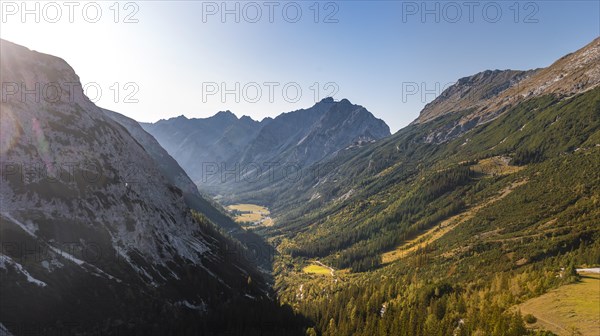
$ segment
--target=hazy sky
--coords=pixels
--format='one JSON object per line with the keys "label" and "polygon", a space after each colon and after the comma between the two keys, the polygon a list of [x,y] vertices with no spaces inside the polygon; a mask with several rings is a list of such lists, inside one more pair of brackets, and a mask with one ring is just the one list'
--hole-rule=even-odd
{"label": "hazy sky", "polygon": [[150,121],[182,115],[189,117],[207,117],[221,110],[230,110],[240,117],[245,114],[257,119],[311,106],[329,94],[364,106],[376,116],[383,119],[396,131],[414,119],[425,104],[459,78],[488,69],[527,69],[547,66],[560,57],[581,47],[600,35],[600,1],[383,1],[211,2],[189,1],[168,1],[27,2],[24,9],[21,1],[2,1],[0,36],[38,51],[62,57],[76,70],[90,97],[100,106],[114,110],[140,121]]}

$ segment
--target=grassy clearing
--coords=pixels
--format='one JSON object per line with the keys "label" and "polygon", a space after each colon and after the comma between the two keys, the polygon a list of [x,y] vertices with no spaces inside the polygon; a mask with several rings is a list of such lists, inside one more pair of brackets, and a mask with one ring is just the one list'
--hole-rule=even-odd
{"label": "grassy clearing", "polygon": [[262,217],[260,214],[256,213],[247,213],[249,214],[245,214],[237,215],[235,218],[236,222],[252,222],[252,223],[260,221],[260,220]]}
{"label": "grassy clearing", "polygon": [[322,266],[313,264],[314,265],[310,265],[303,268],[303,273],[319,274],[326,275],[331,275],[331,273],[330,269],[327,268]]}
{"label": "grassy clearing", "polygon": [[582,281],[578,283],[562,286],[543,295],[529,300],[518,306],[522,314],[531,314],[537,318],[537,322],[531,325],[532,328],[540,328],[548,330],[560,335],[579,335],[573,331],[578,331],[584,336],[596,336],[600,335],[600,274],[583,273],[582,276]]}
{"label": "grassy clearing", "polygon": [[421,248],[423,248],[440,238],[455,227],[458,224],[472,217],[464,214],[460,214],[444,221],[440,225],[428,230],[425,233],[414,239],[409,241],[396,249],[382,254],[382,263],[387,264],[404,257],[411,253],[416,251]]}
{"label": "grassy clearing", "polygon": [[236,204],[227,206],[227,208],[234,216],[235,221],[239,223],[251,223],[255,226],[272,226],[274,222],[270,217],[270,211],[265,207],[259,205],[251,204]]}
{"label": "grassy clearing", "polygon": [[495,156],[489,158],[483,159],[473,166],[472,169],[474,172],[479,173],[486,175],[490,175],[494,176],[501,175],[506,175],[514,173],[520,171],[526,167],[520,166],[513,166],[509,164],[511,158],[500,156]]}
{"label": "grassy clearing", "polygon": [[226,207],[231,210],[236,210],[244,212],[263,212],[267,214],[270,214],[269,210],[265,207],[259,205],[251,204],[236,204]]}

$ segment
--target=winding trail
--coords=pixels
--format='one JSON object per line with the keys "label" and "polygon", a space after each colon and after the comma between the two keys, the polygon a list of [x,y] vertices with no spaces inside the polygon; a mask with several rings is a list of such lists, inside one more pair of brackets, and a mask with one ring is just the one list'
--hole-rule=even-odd
{"label": "winding trail", "polygon": [[318,261],[313,261],[316,263],[325,268],[329,269],[330,271],[331,276],[335,278],[335,271],[332,267],[328,266],[317,260]]}

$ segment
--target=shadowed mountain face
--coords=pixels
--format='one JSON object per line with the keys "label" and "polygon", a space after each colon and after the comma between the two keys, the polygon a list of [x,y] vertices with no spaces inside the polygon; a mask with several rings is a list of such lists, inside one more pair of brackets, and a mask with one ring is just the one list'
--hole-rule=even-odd
{"label": "shadowed mountain face", "polygon": [[247,117],[237,118],[233,113],[226,111],[205,119],[188,119],[183,116],[166,120],[162,120],[154,124],[141,123],[142,127],[156,138],[162,146],[175,158],[195,181],[201,178],[200,172],[202,167],[202,163],[211,162],[224,162],[233,156],[239,156],[244,147],[257,135],[263,125],[269,123],[268,119],[258,122]]}
{"label": "shadowed mountain face", "polygon": [[219,204],[200,194],[197,187],[180,166],[160,145],[153,136],[148,133],[134,120],[112,111],[102,109],[105,114],[126,128],[132,136],[148,153],[160,171],[170,183],[182,191],[184,201],[188,207],[203,214],[219,227],[238,240],[247,248],[245,258],[249,261],[253,261],[265,270],[270,271],[272,265],[273,251],[272,247],[259,236],[252,232],[243,229],[228,216],[225,211]]}
{"label": "shadowed mountain face", "polygon": [[345,99],[337,102],[327,97],[310,108],[282,114],[274,119],[267,118],[260,122],[244,117],[238,119],[230,112],[220,112],[212,117],[204,119],[188,119],[183,116],[150,124],[140,124],[175,158],[202,189],[217,193],[253,189],[283,178],[283,169],[288,168],[301,169],[333,155],[338,151],[352,145],[368,143],[378,140],[390,135],[389,128],[382,120],[376,118],[362,106],[354,105]]}
{"label": "shadowed mountain face", "polygon": [[[3,249],[0,253],[1,295],[0,316],[3,326],[19,335],[34,320],[40,330],[48,331],[113,333],[130,329],[172,332],[179,318],[194,313],[194,320],[201,321],[203,316],[226,303],[247,296],[259,300],[267,295],[267,287],[260,274],[240,257],[245,252],[239,243],[221,235],[209,219],[221,222],[230,220],[201,196],[189,178],[177,164],[153,139],[131,120],[96,107],[83,93],[78,77],[70,66],[60,58],[38,53],[1,39],[1,82],[12,87],[14,93],[3,97],[0,114],[2,178],[0,186],[0,237]],[[18,92],[23,88],[40,88],[37,94]],[[201,212],[193,215],[189,208]]]}

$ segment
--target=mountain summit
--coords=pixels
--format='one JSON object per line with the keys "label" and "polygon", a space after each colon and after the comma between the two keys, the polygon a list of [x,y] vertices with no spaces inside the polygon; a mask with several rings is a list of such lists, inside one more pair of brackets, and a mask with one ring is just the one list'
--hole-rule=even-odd
{"label": "mountain summit", "polygon": [[431,137],[432,141],[446,141],[459,135],[482,123],[489,122],[519,103],[525,100],[552,94],[567,99],[581,93],[586,92],[600,85],[600,38],[596,38],[592,42],[580,49],[561,58],[548,67],[527,71],[505,70],[485,71],[472,76],[459,79],[456,84],[452,85],[424,108],[413,124],[420,124],[429,122],[441,116],[452,113],[465,113],[452,125],[447,125],[443,131]]}
{"label": "mountain summit", "polygon": [[[305,167],[334,154],[338,151],[356,143],[364,143],[378,140],[390,135],[389,127],[381,120],[376,118],[362,106],[353,104],[347,99],[336,101],[328,96],[309,108],[281,114],[273,119],[267,118],[259,122],[247,117],[237,118],[229,112],[220,112],[210,118],[200,119],[182,119],[178,118],[163,120],[153,124],[142,123],[143,128],[154,136],[160,143],[182,166],[195,182],[205,187],[212,186],[219,193],[229,184],[221,178],[221,174],[206,176],[204,168],[207,164],[225,167],[248,167],[270,162],[279,165],[291,164],[299,168]],[[238,183],[240,179],[230,179]]]}

